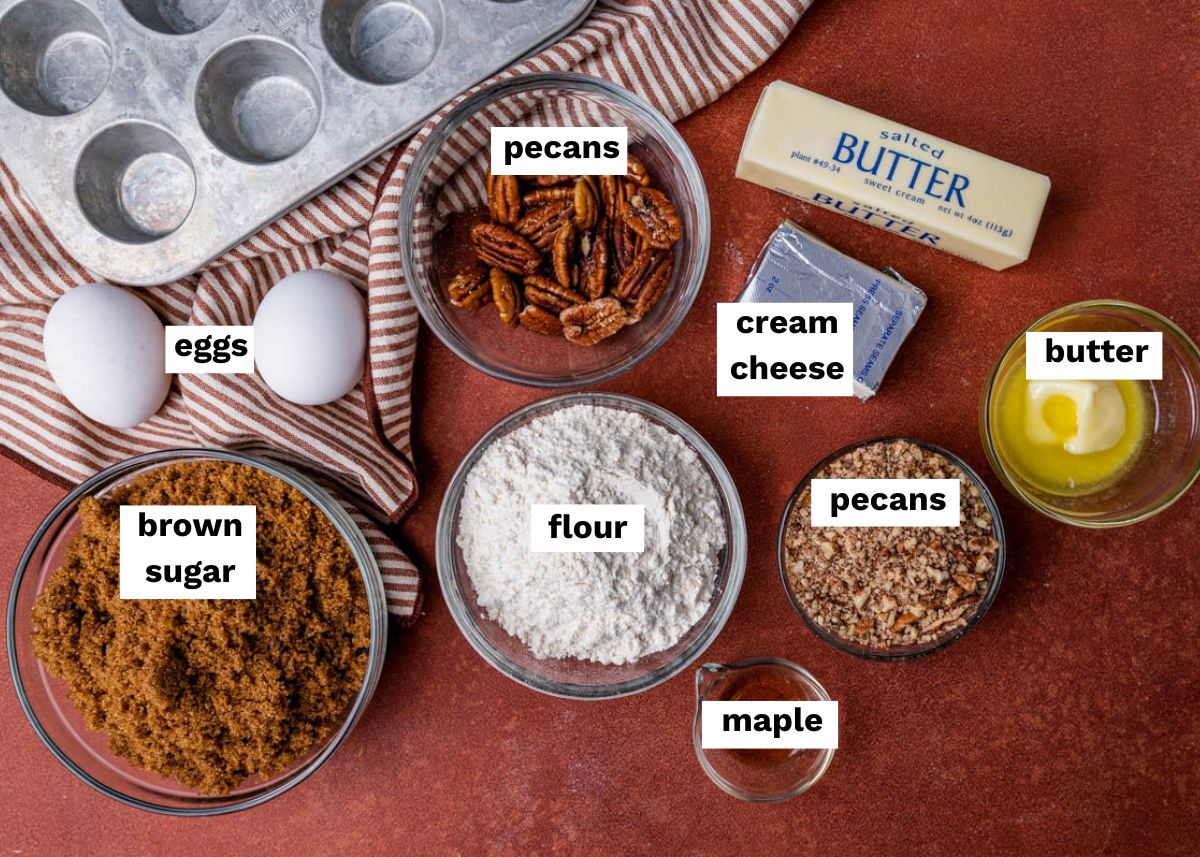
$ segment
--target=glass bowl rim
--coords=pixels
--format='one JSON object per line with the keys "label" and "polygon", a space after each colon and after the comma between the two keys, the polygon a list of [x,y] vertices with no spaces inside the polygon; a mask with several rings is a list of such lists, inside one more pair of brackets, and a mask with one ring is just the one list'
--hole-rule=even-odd
{"label": "glass bowl rim", "polygon": [[[780,580],[791,606],[813,633],[838,650],[868,661],[896,663],[910,661],[936,653],[962,638],[980,622],[998,596],[1007,561],[1007,541],[1000,510],[990,489],[977,472],[959,456],[936,444],[906,435],[885,435],[852,442],[825,456],[804,475],[786,503],[777,538],[777,562]],[[868,649],[841,638],[818,625],[801,605],[788,580],[786,557],[786,533],[793,510],[801,495],[815,474],[831,463],[858,448],[878,443],[889,443],[903,440],[942,456],[958,468],[978,490],[993,520],[993,537],[999,544],[995,561],[995,571],[988,592],[972,617],[962,627],[928,643],[894,652],[883,649]]]}
{"label": "glass bowl rim", "polygon": [[[578,391],[551,396],[528,403],[500,419],[471,447],[454,473],[443,496],[436,527],[436,562],[440,588],[453,620],[472,648],[491,666],[510,679],[533,690],[554,697],[585,700],[613,699],[646,691],[673,678],[699,659],[720,633],[732,613],[744,579],[748,550],[746,524],[737,488],[722,460],[698,431],[665,408],[628,394],[593,391]],[[492,645],[480,631],[464,592],[459,591],[455,571],[455,534],[457,527],[457,512],[467,477],[482,454],[493,442],[526,421],[572,405],[588,405],[632,411],[659,423],[678,435],[696,451],[711,472],[731,534],[727,547],[729,571],[715,611],[695,640],[670,661],[642,675],[621,682],[593,685],[562,682],[544,677],[515,663]]]}
{"label": "glass bowl rim", "polygon": [[1047,312],[1021,330],[1002,351],[990,372],[983,388],[979,410],[979,423],[982,445],[991,468],[1008,491],[1025,505],[1058,522],[1089,529],[1106,529],[1127,526],[1146,520],[1165,510],[1185,495],[1200,475],[1200,458],[1188,475],[1179,481],[1170,494],[1144,510],[1109,520],[1095,520],[1076,517],[1055,507],[1042,502],[1021,487],[1003,464],[998,452],[988,416],[1001,370],[1014,352],[1024,341],[1025,334],[1065,316],[1087,310],[1112,309],[1146,319],[1165,333],[1170,333],[1200,366],[1200,348],[1182,328],[1170,319],[1153,309],[1133,302],[1115,299],[1089,299],[1068,304]]}
{"label": "glass bowl rim", "polygon": [[[178,817],[216,816],[241,811],[267,802],[295,788],[320,768],[333,754],[360,719],[377,686],[386,652],[388,625],[385,594],[378,565],[364,535],[347,512],[326,490],[293,468],[267,458],[238,451],[212,448],[184,448],[155,451],[127,458],[104,468],[75,487],[54,506],[35,530],[18,563],[10,589],[6,621],[8,663],[20,706],[40,741],[63,766],[92,789],[127,806],[154,813]],[[17,661],[16,612],[19,594],[33,555],[52,526],[84,497],[122,477],[189,460],[216,460],[244,464],[270,474],[298,490],[330,519],[350,548],[364,582],[371,624],[371,643],[363,682],[341,725],[326,740],[319,752],[282,782],[226,804],[176,807],[157,804],[125,793],[98,780],[82,768],[51,738],[31,706]],[[224,800],[201,796],[199,800]]]}
{"label": "glass bowl rim", "polygon": [[792,661],[777,657],[755,657],[728,663],[705,662],[696,668],[696,709],[694,713],[692,734],[694,750],[703,770],[714,783],[729,795],[753,803],[776,803],[796,797],[812,788],[822,779],[832,762],[837,749],[831,748],[822,749],[822,762],[809,781],[790,790],[776,795],[762,796],[750,795],[718,773],[705,754],[702,747],[700,699],[699,683],[703,672],[719,667],[725,669],[739,669],[758,666],[777,666],[796,673],[817,695],[819,701],[832,701],[825,688],[808,670]]}
{"label": "glass bowl rim", "polygon": [[[703,282],[711,249],[711,213],[706,184],[693,152],[665,115],[636,93],[603,78],[572,72],[544,72],[516,75],[495,82],[470,95],[441,117],[421,144],[407,172],[398,207],[401,268],[420,317],[451,352],[472,367],[492,377],[530,387],[552,390],[577,388],[606,382],[622,375],[650,357],[671,338],[691,310]],[[685,236],[693,242],[692,255],[697,262],[690,281],[677,283],[673,315],[655,338],[646,342],[638,352],[627,353],[610,366],[577,375],[544,377],[498,368],[483,360],[441,320],[426,292],[427,284],[417,276],[412,227],[419,189],[438,153],[457,128],[490,104],[506,96],[534,89],[550,87],[608,96],[644,121],[677,159],[697,211],[697,234]]]}

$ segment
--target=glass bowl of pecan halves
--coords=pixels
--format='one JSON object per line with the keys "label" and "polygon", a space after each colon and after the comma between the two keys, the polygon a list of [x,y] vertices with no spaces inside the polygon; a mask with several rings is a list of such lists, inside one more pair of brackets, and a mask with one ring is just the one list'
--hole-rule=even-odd
{"label": "glass bowl of pecan halves", "polygon": [[[667,119],[637,96],[608,81],[575,74],[555,73],[511,77],[465,97],[435,126],[410,166],[400,203],[401,254],[404,273],[424,321],[455,354],[478,369],[508,381],[549,388],[577,387],[609,380],[633,367],[664,343],[687,315],[702,282],[710,245],[710,214],[705,186],[693,155]],[[490,128],[498,126],[625,126],[628,130],[629,171],[623,176],[562,175],[521,177],[492,175],[489,163]]]}

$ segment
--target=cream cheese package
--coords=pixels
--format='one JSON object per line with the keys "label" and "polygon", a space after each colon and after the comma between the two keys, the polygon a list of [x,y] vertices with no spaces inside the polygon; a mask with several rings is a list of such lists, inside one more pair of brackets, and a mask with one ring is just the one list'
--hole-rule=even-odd
{"label": "cream cheese package", "polygon": [[737,177],[793,196],[999,271],[1027,260],[1051,185],[1047,177],[778,80],[765,88],[747,130],[736,172]]}
{"label": "cream cheese package", "polygon": [[737,303],[839,302],[853,304],[853,366],[855,395],[864,401],[875,394],[904,341],[915,326],[927,302],[925,294],[890,269],[882,273],[826,244],[790,221],[785,221],[773,233],[760,254]]}

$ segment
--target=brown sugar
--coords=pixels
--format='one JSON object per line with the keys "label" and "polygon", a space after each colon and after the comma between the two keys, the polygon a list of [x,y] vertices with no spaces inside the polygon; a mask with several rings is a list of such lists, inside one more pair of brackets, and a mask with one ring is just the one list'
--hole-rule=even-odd
{"label": "brown sugar", "polygon": [[[371,634],[367,596],[356,562],[334,525],[312,502],[282,480],[244,464],[193,460],[148,471],[104,498],[85,498],[81,504],[82,529],[68,546],[65,564],[51,575],[33,607],[34,651],[52,674],[66,681],[72,701],[90,729],[108,734],[110,750],[136,766],[213,795],[227,794],[252,775],[266,779],[286,769],[336,729],[364,681]],[[120,600],[119,595],[119,505],[255,505],[257,509],[257,596],[255,600]]]}

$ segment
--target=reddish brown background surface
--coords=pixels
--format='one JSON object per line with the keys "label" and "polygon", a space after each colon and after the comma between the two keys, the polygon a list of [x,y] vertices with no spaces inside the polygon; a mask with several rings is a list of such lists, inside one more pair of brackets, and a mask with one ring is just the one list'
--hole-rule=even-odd
{"label": "reddish brown background surface", "polygon": [[[1058,305],[1088,297],[1130,298],[1169,314],[1194,337],[1200,336],[1200,302],[1197,298],[1200,93],[1200,9],[1193,0],[1148,3],[819,0],[773,61],[719,102],[680,125],[709,182],[715,238],[708,279],[686,324],[655,357],[607,388],[637,394],[672,409],[699,429],[725,459],[742,493],[751,546],[745,585],[729,624],[706,655],[716,661],[770,654],[794,659],[812,671],[842,705],[841,746],[825,779],[806,795],[781,805],[749,806],[721,793],[700,771],[690,743],[691,671],[639,697],[597,704],[561,701],[527,691],[486,666],[457,631],[434,584],[420,626],[394,636],[381,686],[363,722],[323,770],[281,800],[237,816],[196,820],[159,818],[120,806],[78,783],[38,742],[19,709],[6,669],[0,679],[0,846],[5,854],[476,853],[570,852],[893,854],[1186,854],[1200,844],[1200,659],[1197,645],[1200,489],[1151,522],[1115,532],[1088,532],[1054,524],[999,494],[1012,549],[1003,587],[992,611],[972,634],[940,655],[908,665],[874,665],[839,654],[808,632],[790,610],[777,577],[772,548],[782,508],[797,479],[820,457],[855,438],[907,432],[959,451],[1000,492],[977,442],[976,409],[980,388],[1000,349],[1030,321]],[[742,134],[761,87],[779,77],[1050,175],[1054,188],[1031,261],[1004,273],[988,271],[733,179]],[[892,264],[929,293],[930,307],[876,400],[717,400],[714,395],[714,303],[735,297],[763,240],[782,217],[792,218],[874,266]],[[540,394],[475,374],[425,334],[419,357],[417,460],[424,496],[402,532],[427,571],[433,569],[433,528],[444,487],[458,460],[489,425]],[[6,462],[0,464],[0,567],[12,569],[28,536],[62,492]]]}

